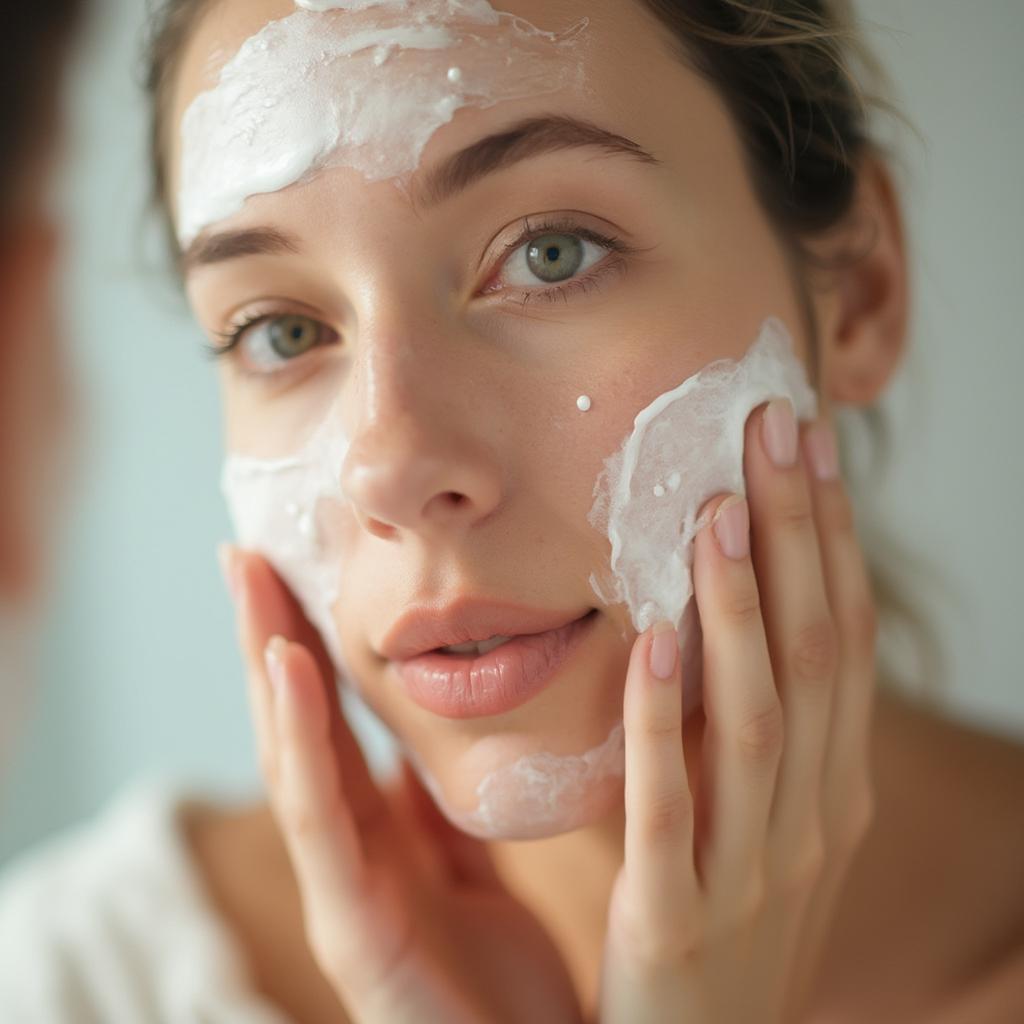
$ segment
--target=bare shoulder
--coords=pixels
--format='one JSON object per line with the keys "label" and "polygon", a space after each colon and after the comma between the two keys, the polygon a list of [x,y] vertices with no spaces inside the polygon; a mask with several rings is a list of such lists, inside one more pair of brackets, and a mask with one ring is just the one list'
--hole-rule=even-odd
{"label": "bare shoulder", "polygon": [[852,1019],[909,1020],[932,1012],[974,989],[1024,950],[1024,788],[1024,744],[894,694],[878,693],[872,756],[876,803],[876,818],[855,863],[836,914],[834,936],[823,962],[822,991],[828,991],[830,1004],[873,1014]]}

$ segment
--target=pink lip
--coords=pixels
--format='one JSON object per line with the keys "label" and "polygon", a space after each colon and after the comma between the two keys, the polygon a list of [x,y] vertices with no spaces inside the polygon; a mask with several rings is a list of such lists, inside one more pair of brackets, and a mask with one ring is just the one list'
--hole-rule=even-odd
{"label": "pink lip", "polygon": [[517,636],[485,655],[450,655],[431,652],[394,663],[410,697],[424,709],[447,718],[460,719],[497,715],[513,710],[541,692],[552,682],[558,671],[585,638],[596,615],[592,612],[565,625],[541,633]]}

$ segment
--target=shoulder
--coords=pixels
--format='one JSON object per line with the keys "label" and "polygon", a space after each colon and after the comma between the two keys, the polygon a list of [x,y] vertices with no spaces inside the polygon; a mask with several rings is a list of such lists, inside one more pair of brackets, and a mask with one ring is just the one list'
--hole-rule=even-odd
{"label": "shoulder", "polygon": [[0,880],[0,1020],[7,1021],[138,1023],[167,1019],[272,1020],[259,1015],[206,1014],[218,1000],[225,1011],[244,1001],[245,981],[212,913],[206,907],[184,851],[179,822],[185,795],[166,786],[146,785],[122,793],[97,818],[24,855],[8,867]]}
{"label": "shoulder", "polygon": [[879,1021],[933,1019],[940,997],[945,1002],[955,993],[968,993],[1003,964],[1019,959],[1024,928],[1024,827],[1024,743],[915,700],[879,692],[873,735],[872,766],[876,807],[875,820],[853,866],[837,911],[833,941],[824,965],[828,988],[837,1001]]}

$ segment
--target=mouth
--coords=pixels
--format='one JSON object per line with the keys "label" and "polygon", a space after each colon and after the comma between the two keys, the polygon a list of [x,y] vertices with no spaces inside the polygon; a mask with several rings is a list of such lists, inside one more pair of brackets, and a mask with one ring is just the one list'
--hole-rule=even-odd
{"label": "mouth", "polygon": [[451,719],[478,718],[506,713],[522,705],[548,687],[562,668],[591,632],[598,613],[597,609],[591,609],[583,615],[555,628],[510,636],[495,635],[486,640],[437,648],[392,662],[410,698],[427,711]]}

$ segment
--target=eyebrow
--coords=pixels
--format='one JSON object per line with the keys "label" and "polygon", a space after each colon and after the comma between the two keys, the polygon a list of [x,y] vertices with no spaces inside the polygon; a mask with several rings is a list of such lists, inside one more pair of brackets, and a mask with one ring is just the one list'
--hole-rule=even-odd
{"label": "eyebrow", "polygon": [[261,227],[257,228],[208,234],[202,233],[187,247],[181,258],[181,266],[184,273],[199,267],[248,256],[286,253],[295,254],[301,251],[296,238],[275,229]]}
{"label": "eyebrow", "polygon": [[429,172],[418,196],[418,202],[428,207],[444,202],[480,179],[528,159],[559,150],[583,148],[597,148],[611,154],[623,155],[647,164],[660,164],[659,160],[636,142],[585,120],[565,115],[550,115],[525,119],[503,131],[483,138],[451,156]]}
{"label": "eyebrow", "polygon": [[[548,115],[523,119],[503,131],[486,136],[452,155],[428,172],[422,185],[415,189],[414,203],[429,208],[443,203],[481,179],[529,159],[553,152],[571,149],[593,148],[651,165],[658,165],[662,162],[636,142],[589,121],[566,115]],[[185,273],[198,267],[246,256],[300,252],[300,246],[294,237],[271,228],[255,228],[211,234],[200,234],[182,255],[182,268]]]}

